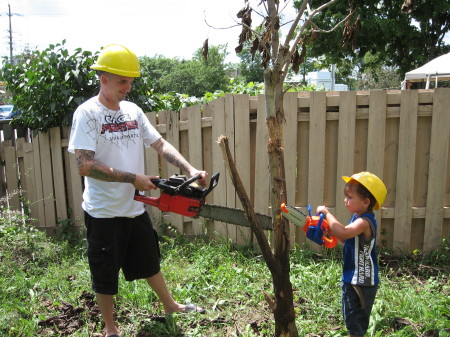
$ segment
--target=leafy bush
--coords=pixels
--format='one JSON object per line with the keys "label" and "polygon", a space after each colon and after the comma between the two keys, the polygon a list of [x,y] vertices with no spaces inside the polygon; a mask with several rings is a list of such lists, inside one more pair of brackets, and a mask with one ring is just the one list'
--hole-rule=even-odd
{"label": "leafy bush", "polygon": [[[93,65],[98,54],[83,50],[79,48],[71,55],[64,45],[65,39],[61,44],[51,45],[44,51],[34,51],[24,60],[16,65],[9,63],[7,59],[4,60],[1,78],[7,82],[7,88],[13,96],[13,102],[23,114],[14,123],[23,125],[33,130],[45,131],[52,127],[71,125],[73,114],[78,105],[98,93],[98,85],[95,70],[90,70],[90,66]],[[133,83],[133,89],[130,93],[128,99],[134,102],[147,111],[152,111],[153,107],[157,104],[148,90],[151,84],[148,78],[142,77],[136,79]]]}

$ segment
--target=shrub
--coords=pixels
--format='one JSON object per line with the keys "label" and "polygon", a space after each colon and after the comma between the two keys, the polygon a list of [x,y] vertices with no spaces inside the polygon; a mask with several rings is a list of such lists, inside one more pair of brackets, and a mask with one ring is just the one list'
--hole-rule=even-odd
{"label": "shrub", "polygon": [[[98,52],[94,53],[77,48],[72,55],[65,47],[65,39],[61,44],[51,45],[44,51],[34,51],[25,59],[15,65],[9,63],[5,58],[1,75],[2,79],[7,82],[7,89],[13,96],[12,101],[23,114],[13,123],[23,125],[33,130],[46,131],[51,127],[66,126],[71,124],[73,114],[78,105],[98,93],[98,87],[97,78],[94,70],[90,70],[90,66],[94,63]],[[151,111],[156,104],[149,89],[150,85],[148,78],[140,77],[133,82],[133,88],[128,97],[130,101],[134,102],[146,111]]]}

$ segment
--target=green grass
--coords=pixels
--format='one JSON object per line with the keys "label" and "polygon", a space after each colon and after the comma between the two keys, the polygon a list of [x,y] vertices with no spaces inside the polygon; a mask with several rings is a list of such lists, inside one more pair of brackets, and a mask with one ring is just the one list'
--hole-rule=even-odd
{"label": "green grass", "polygon": [[[146,337],[206,336],[210,337],[239,336],[274,336],[274,319],[264,299],[264,293],[273,294],[271,276],[261,256],[247,248],[236,248],[226,242],[199,240],[194,242],[178,237],[163,236],[161,241],[162,269],[169,287],[177,301],[198,303],[207,308],[207,314],[164,316],[160,303],[145,281],[127,282],[121,277],[119,294],[116,298],[117,320],[125,336]],[[90,288],[90,278],[83,240],[75,235],[61,235],[59,239],[52,239],[24,224],[24,218],[1,208],[0,231],[0,336],[98,336],[102,329],[101,321],[93,294]],[[450,247],[446,241],[431,255],[424,256],[419,252],[410,256],[394,257],[387,251],[380,255],[381,283],[372,315],[369,336],[450,336],[450,287],[449,283]],[[341,248],[317,252],[304,248],[291,251],[291,280],[293,286],[297,328],[300,336],[347,336],[341,316],[340,303]]]}

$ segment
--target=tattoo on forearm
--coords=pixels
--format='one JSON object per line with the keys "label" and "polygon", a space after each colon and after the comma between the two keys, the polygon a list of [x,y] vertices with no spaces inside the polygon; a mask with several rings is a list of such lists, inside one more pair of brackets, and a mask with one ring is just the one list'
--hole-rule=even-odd
{"label": "tattoo on forearm", "polygon": [[157,144],[155,148],[158,153],[168,162],[173,165],[183,170],[188,172],[191,168],[191,166],[186,160],[170,143],[163,141],[162,141]]}
{"label": "tattoo on forearm", "polygon": [[76,150],[76,158],[78,167],[81,171],[84,167],[83,175],[100,180],[104,181],[115,182],[121,182],[134,183],[136,176],[135,174],[114,169],[98,161],[94,158],[95,153],[93,151],[83,150]]}
{"label": "tattoo on forearm", "polygon": [[183,170],[188,171],[190,166],[183,156],[172,146],[166,146],[165,145],[163,154],[165,159],[170,163],[175,166]]}
{"label": "tattoo on forearm", "polygon": [[189,167],[185,159],[178,154],[171,151],[168,151],[164,152],[164,157],[168,162],[177,167],[183,170],[188,171],[189,171]]}

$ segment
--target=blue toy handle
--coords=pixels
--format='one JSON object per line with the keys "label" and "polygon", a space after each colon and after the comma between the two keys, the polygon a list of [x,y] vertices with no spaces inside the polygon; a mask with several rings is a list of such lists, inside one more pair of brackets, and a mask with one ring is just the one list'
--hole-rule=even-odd
{"label": "blue toy handle", "polygon": [[314,241],[320,244],[321,246],[322,242],[322,239],[323,233],[321,229],[322,222],[324,218],[323,212],[322,214],[321,212],[319,221],[316,227],[315,226],[314,237]]}

